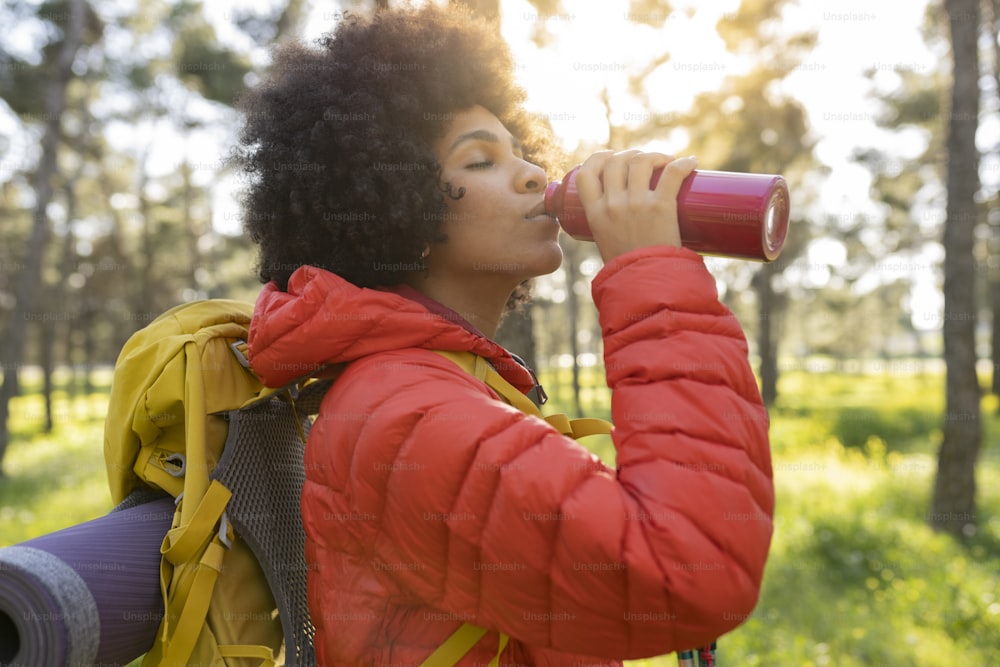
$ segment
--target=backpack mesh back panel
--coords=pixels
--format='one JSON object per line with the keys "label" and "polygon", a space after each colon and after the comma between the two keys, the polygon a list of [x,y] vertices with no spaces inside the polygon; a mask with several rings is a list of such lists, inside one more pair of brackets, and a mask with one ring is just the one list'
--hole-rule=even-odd
{"label": "backpack mesh back panel", "polygon": [[303,436],[312,424],[309,415],[317,413],[320,400],[331,382],[316,382],[303,389],[294,407],[283,397],[275,397],[246,408],[228,413],[229,431],[223,454],[212,475],[234,493],[227,509],[228,519],[256,556],[266,576],[280,614],[285,644],[285,666],[290,667],[315,667],[314,640],[315,629],[310,619],[306,591],[307,566],[304,555],[305,538],[300,509],[300,496],[305,477]]}

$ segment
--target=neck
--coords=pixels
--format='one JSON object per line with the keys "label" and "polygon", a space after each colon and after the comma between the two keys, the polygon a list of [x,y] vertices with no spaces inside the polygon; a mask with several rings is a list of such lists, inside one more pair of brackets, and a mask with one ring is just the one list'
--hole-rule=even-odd
{"label": "neck", "polygon": [[425,275],[417,275],[408,281],[408,285],[454,311],[489,339],[494,338],[512,290],[498,287],[493,289],[484,289],[482,285],[472,284],[457,285],[453,282],[437,281]]}

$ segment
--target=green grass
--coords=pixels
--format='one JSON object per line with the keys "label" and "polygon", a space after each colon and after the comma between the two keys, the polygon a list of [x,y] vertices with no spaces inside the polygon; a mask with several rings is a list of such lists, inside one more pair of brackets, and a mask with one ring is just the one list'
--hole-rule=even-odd
{"label": "green grass", "polygon": [[41,432],[44,416],[42,398],[36,394],[14,399],[11,408],[12,441],[3,463],[5,477],[0,483],[0,546],[13,544],[103,515],[112,508],[103,459],[103,430],[107,397],[104,393],[73,399],[58,391],[54,397],[54,430],[50,433]]}
{"label": "green grass", "polygon": [[[978,532],[963,545],[926,527],[943,404],[943,378],[932,374],[908,377],[791,373],[782,376],[779,401],[772,411],[771,434],[777,502],[774,537],[759,605],[745,623],[718,642],[721,665],[935,667],[955,664],[1000,665],[1000,427],[994,398],[984,399],[984,441],[978,469]],[[73,400],[61,394],[56,404],[57,428],[51,435],[38,433],[42,407],[36,395],[17,399],[13,422],[15,437],[4,465],[9,478],[0,483],[0,545],[14,543],[101,515],[110,508],[102,454],[103,395]],[[583,382],[592,388],[583,405],[588,416],[608,416],[607,394],[598,370],[586,371]],[[571,395],[559,386],[565,375],[545,377],[551,402],[544,412],[565,410]],[[588,443],[605,461],[614,462],[609,439],[590,438]],[[674,667],[675,656],[630,662],[630,667]]]}
{"label": "green grass", "polygon": [[[774,536],[759,605],[743,625],[719,640],[718,657],[721,665],[941,667],[956,664],[1000,664],[1000,444],[995,397],[983,400],[984,440],[977,473],[979,532],[963,545],[928,528],[927,521],[943,411],[943,377],[932,374],[908,376],[792,373],[782,376],[779,402],[771,411],[771,436],[777,501]],[[570,396],[565,389],[548,390],[552,400],[546,412],[569,411]],[[610,441],[583,441],[606,462],[614,463]],[[675,656],[629,662],[632,667],[674,667]],[[553,387],[568,374],[543,377]],[[607,416],[606,404],[593,406],[597,416]]]}

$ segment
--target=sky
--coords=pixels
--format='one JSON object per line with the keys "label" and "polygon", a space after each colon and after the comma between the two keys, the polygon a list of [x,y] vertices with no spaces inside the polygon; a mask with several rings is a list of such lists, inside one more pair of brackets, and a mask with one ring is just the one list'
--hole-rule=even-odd
{"label": "sky", "polygon": [[[517,60],[517,76],[528,92],[528,106],[547,115],[557,136],[570,151],[580,143],[599,150],[607,140],[606,113],[597,95],[604,86],[610,91],[614,121],[638,124],[648,113],[665,114],[686,110],[695,94],[716,87],[726,75],[740,72],[746,65],[727,52],[714,27],[721,15],[737,10],[739,0],[673,0],[674,11],[658,30],[629,21],[628,0],[562,0],[562,11],[541,18],[526,0],[501,0],[503,18],[502,31]],[[815,29],[818,34],[817,47],[786,83],[786,91],[805,106],[813,133],[818,140],[816,156],[831,169],[823,184],[816,210],[810,214],[854,219],[880,215],[869,193],[870,173],[850,159],[858,148],[883,146],[900,155],[914,155],[921,151],[924,140],[915,134],[892,137],[875,126],[875,105],[868,97],[873,84],[863,73],[874,68],[876,84],[892,86],[901,70],[924,72],[940,66],[946,54],[932,53],[922,40],[920,29],[927,0],[842,0],[838,2],[800,0],[782,19],[789,30]],[[915,324],[925,329],[938,327],[941,302],[935,271],[926,270],[940,260],[940,249],[931,247],[926,255],[883,267],[874,280],[892,278],[895,272],[918,276],[913,295]],[[189,160],[206,180],[214,177],[231,136],[218,135],[211,141],[201,137],[167,138],[154,158],[154,170],[169,174],[179,163],[178,148],[189,151]],[[645,81],[654,110],[641,108],[624,94],[625,74],[667,49],[672,58]],[[838,279],[828,266],[842,258],[843,251],[836,242],[814,244],[802,270],[806,279],[820,285]],[[329,29],[344,13],[338,2],[316,2],[301,37],[309,42]],[[214,0],[204,6],[224,34],[237,6],[273,5],[275,0]],[[217,196],[217,229],[231,233],[240,230],[230,188],[221,187]],[[670,132],[642,148],[673,152],[683,147],[683,137]],[[531,42],[531,31],[540,17],[553,37],[544,51]],[[123,142],[135,141],[123,130]],[[792,191],[792,207],[796,207],[796,193]]]}
{"label": "sky", "polygon": [[[564,0],[558,13],[540,16],[526,0],[501,0],[502,31],[517,60],[517,75],[528,94],[528,107],[547,115],[557,136],[569,151],[581,144],[599,150],[607,140],[606,111],[598,96],[603,87],[610,93],[613,121],[639,124],[647,115],[686,111],[695,95],[718,86],[725,76],[744,71],[747,65],[728,52],[714,28],[720,17],[737,9],[740,0],[673,0],[673,10],[659,30],[630,21],[629,0]],[[875,102],[869,98],[874,86],[893,87],[901,71],[931,72],[947,54],[933,53],[920,35],[927,0],[798,0],[782,18],[788,30],[816,30],[817,45],[799,69],[785,81],[785,91],[804,105],[816,140],[816,157],[830,168],[810,215],[852,220],[879,220],[880,213],[870,194],[871,173],[851,159],[857,149],[880,147],[895,155],[909,158],[922,152],[924,140],[918,133],[894,136],[877,127]],[[914,282],[911,294],[912,321],[918,329],[939,329],[943,305],[936,268],[944,254],[940,247],[932,244],[924,252],[904,259],[886,260],[859,285],[864,290],[906,276]],[[813,242],[806,257],[789,271],[794,280],[818,286],[838,283],[836,265],[844,261],[844,248],[836,241]],[[653,109],[642,108],[625,94],[626,74],[668,49],[672,58],[645,81]],[[319,36],[343,15],[337,3],[318,3],[301,35],[308,40]],[[671,153],[683,149],[684,136],[670,132],[640,148]],[[530,38],[539,18],[553,38],[540,50]],[[864,76],[867,70],[875,70],[874,80]],[[798,204],[794,190],[791,194],[793,210]]]}
{"label": "sky", "polygon": [[[549,115],[556,133],[570,149],[580,141],[606,141],[605,113],[595,94],[607,85],[617,106],[616,120],[636,120],[645,110],[621,100],[627,71],[648,61],[652,55],[669,49],[673,58],[649,81],[649,90],[658,112],[684,111],[696,93],[716,87],[725,75],[741,71],[741,63],[727,52],[714,27],[720,16],[736,10],[740,0],[673,0],[674,10],[658,31],[629,21],[628,0],[605,0],[598,2],[563,0],[561,12],[540,16],[526,0],[502,0],[503,32],[518,62],[517,74],[528,92],[528,105]],[[896,69],[923,70],[938,66],[938,58],[924,45],[919,30],[927,0],[841,0],[837,2],[798,0],[803,7],[794,7],[784,18],[789,29],[817,29],[819,41],[811,57],[788,80],[788,90],[807,106],[815,133],[822,138],[818,149],[823,160],[836,163],[851,145],[871,142],[874,133],[873,110],[864,104],[869,85],[862,72],[875,67],[881,80],[891,79]],[[318,3],[302,33],[307,40],[320,36],[342,13],[334,3]],[[540,18],[554,37],[543,51],[530,42],[532,26]],[[672,146],[666,136],[662,147]]]}
{"label": "sky", "polygon": [[[528,106],[548,116],[563,145],[571,150],[581,142],[598,149],[607,139],[605,111],[597,95],[603,86],[610,90],[615,121],[638,124],[647,113],[667,114],[686,110],[697,93],[717,87],[724,77],[746,67],[727,51],[714,26],[722,15],[736,10],[740,0],[673,0],[674,9],[660,30],[630,22],[628,0],[563,0],[561,12],[540,16],[526,0],[501,0],[503,33],[517,59],[517,76],[528,92]],[[787,91],[805,105],[817,142],[818,159],[834,168],[823,187],[822,209],[833,215],[871,214],[867,171],[849,160],[857,147],[892,144],[874,124],[874,104],[866,99],[872,85],[863,72],[874,67],[877,81],[890,86],[899,69],[923,70],[938,66],[939,58],[930,52],[919,34],[926,0],[842,0],[838,3],[801,0],[783,19],[789,29],[816,29],[819,42],[809,58],[786,82]],[[648,92],[656,109],[643,109],[624,95],[625,74],[665,50],[671,51],[672,59],[648,79]],[[337,2],[316,2],[300,37],[307,41],[317,38],[342,18],[344,11]],[[272,0],[225,0],[208,4],[207,9],[223,18],[235,7]],[[669,134],[641,148],[671,152],[683,147],[683,137]],[[543,51],[531,42],[531,30],[540,17],[553,38]],[[897,151],[915,151],[919,143],[912,136],[897,143]]]}
{"label": "sky", "polygon": [[[611,92],[613,116],[619,122],[641,121],[646,114],[685,111],[696,94],[717,87],[725,77],[745,70],[747,65],[728,52],[714,28],[720,17],[739,8],[739,0],[674,1],[675,10],[658,30],[628,22],[628,3],[624,0],[608,0],[600,5],[564,0],[565,11],[543,19],[554,37],[549,48],[541,52],[530,41],[531,26],[539,16],[527,2],[504,0],[504,33],[523,66],[517,71],[529,94],[529,105],[549,114],[556,133],[570,149],[579,142],[599,144],[607,139],[605,111],[595,93],[606,85]],[[880,146],[908,158],[920,153],[925,142],[919,134],[893,137],[875,125],[876,105],[869,97],[874,85],[892,87],[901,71],[929,72],[940,65],[940,56],[930,52],[920,33],[926,1],[902,2],[887,0],[844,0],[838,3],[803,1],[784,15],[784,25],[790,30],[817,30],[818,42],[811,54],[785,82],[785,91],[800,101],[807,110],[819,160],[830,167],[812,214],[851,220],[877,219],[880,214],[870,195],[870,172],[850,159],[857,149]],[[884,262],[861,286],[870,290],[879,282],[909,275],[915,282],[911,295],[914,325],[922,329],[938,328],[943,306],[935,272],[926,269],[941,261],[940,248],[931,246],[926,252],[903,261]],[[844,248],[837,242],[814,243],[796,278],[821,286],[838,280],[834,266],[844,258]],[[623,91],[627,71],[667,49],[672,58],[647,80],[647,92],[656,108],[651,111],[629,103]],[[684,137],[669,133],[644,147],[672,153],[683,148]],[[875,70],[874,80],[864,76],[867,70]],[[792,192],[792,206],[796,206],[796,192]]]}
{"label": "sky", "polygon": [[[517,74],[528,93],[528,106],[547,115],[564,146],[572,150],[578,143],[599,144],[607,140],[605,111],[597,96],[604,85],[610,90],[615,120],[638,123],[649,111],[624,98],[625,73],[649,61],[652,55],[669,49],[673,58],[648,79],[648,91],[658,114],[686,110],[695,94],[716,87],[726,75],[738,72],[745,66],[727,52],[714,27],[720,17],[737,9],[740,0],[674,0],[675,9],[658,31],[629,21],[628,0],[604,0],[600,3],[581,0],[562,0],[562,11],[539,17],[536,10],[524,0],[502,0],[503,32],[518,62]],[[800,0],[801,4],[784,17],[789,29],[816,29],[819,41],[811,56],[787,81],[787,91],[802,102],[808,111],[820,160],[835,168],[824,187],[824,209],[835,214],[853,215],[867,202],[868,171],[849,161],[853,149],[889,142],[875,126],[873,103],[865,100],[872,84],[862,73],[874,67],[878,81],[889,85],[899,69],[922,71],[938,66],[938,59],[922,41],[919,29],[927,0],[842,0],[836,3]],[[324,2],[313,13],[302,34],[307,40],[319,36],[340,13]],[[554,38],[543,51],[530,42],[531,29],[540,17]],[[641,148],[672,151],[682,148],[683,137],[668,135]],[[911,138],[897,146],[904,153],[915,145]]]}
{"label": "sky", "polygon": [[[581,142],[599,149],[607,139],[606,110],[597,95],[602,87],[608,87],[614,121],[638,124],[648,113],[667,114],[685,111],[696,94],[717,87],[725,76],[744,71],[747,65],[728,52],[714,28],[720,17],[739,8],[739,0],[674,0],[674,10],[659,30],[630,22],[628,0],[605,0],[599,3],[563,0],[561,12],[542,17],[524,0],[502,0],[503,32],[518,61],[518,76],[528,92],[528,105],[548,116],[557,136],[569,150]],[[890,87],[897,83],[899,71],[929,72],[940,65],[941,55],[932,53],[920,36],[926,0],[842,0],[836,3],[802,0],[783,17],[783,24],[790,30],[817,30],[818,43],[808,58],[785,82],[785,91],[800,101],[808,112],[818,159],[830,167],[812,214],[852,220],[877,219],[880,214],[870,195],[870,173],[851,159],[857,149],[879,146],[909,158],[920,153],[925,141],[914,134],[892,137],[875,125],[876,104],[869,99],[873,84]],[[932,246],[924,253],[905,260],[883,262],[861,288],[872,289],[878,282],[908,276],[915,280],[911,295],[914,325],[922,329],[938,328],[943,305],[935,271],[926,270],[941,260],[941,248]],[[838,242],[814,243],[796,278],[820,285],[838,281],[834,267],[845,254]],[[654,110],[641,108],[624,93],[627,72],[669,49],[672,58],[645,81]],[[683,149],[684,136],[668,133],[655,142],[638,147],[671,153]],[[553,38],[543,51],[531,42],[531,32],[537,20],[542,18]],[[865,76],[866,70],[875,70],[874,81]],[[792,191],[792,207],[798,204]]]}
{"label": "sky", "polygon": [[[605,140],[604,112],[593,93],[603,83],[615,90],[623,87],[625,76],[612,69],[603,75],[585,70],[589,63],[641,63],[650,59],[648,54],[669,47],[673,57],[649,81],[648,90],[659,114],[685,110],[697,93],[717,87],[725,76],[745,70],[745,65],[727,51],[714,29],[719,17],[738,8],[738,0],[705,0],[689,3],[698,9],[693,17],[686,16],[681,1],[661,31],[635,27],[625,20],[628,2],[616,0],[588,6],[570,19],[551,18],[548,22],[560,38],[544,55],[525,44],[526,22],[534,13],[526,2],[505,1],[510,8],[504,34],[528,65],[520,71],[531,101],[541,109],[554,111],[552,121],[557,134],[570,146],[580,139]],[[852,150],[888,141],[875,126],[873,103],[865,99],[871,85],[863,72],[875,67],[879,81],[889,84],[898,69],[928,70],[938,64],[922,41],[919,30],[925,1],[908,2],[847,0],[836,3],[802,2],[810,8],[791,11],[785,22],[789,29],[816,29],[819,43],[811,55],[786,82],[786,90],[805,105],[814,134],[818,137],[817,154],[821,161],[836,168],[824,187],[824,207],[828,212],[845,204],[852,212],[868,198],[857,194],[867,190],[868,172],[850,161]],[[645,109],[624,106],[617,115],[625,121],[640,117]],[[668,150],[681,149],[683,138],[666,136],[658,147]],[[567,86],[552,83],[567,78]],[[583,4],[564,0],[565,5]]]}

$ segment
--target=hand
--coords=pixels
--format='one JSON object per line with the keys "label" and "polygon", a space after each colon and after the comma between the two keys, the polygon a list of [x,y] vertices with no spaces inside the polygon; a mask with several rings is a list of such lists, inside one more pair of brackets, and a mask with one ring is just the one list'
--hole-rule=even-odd
{"label": "hand", "polygon": [[[682,181],[696,168],[696,159],[692,157],[677,159],[662,153],[628,150],[623,152],[604,151],[596,153],[584,162],[576,176],[577,189],[594,239],[604,262],[637,248],[658,245],[681,246],[677,217],[677,197]],[[655,188],[651,190],[649,186],[653,171],[659,167],[666,167]]]}

